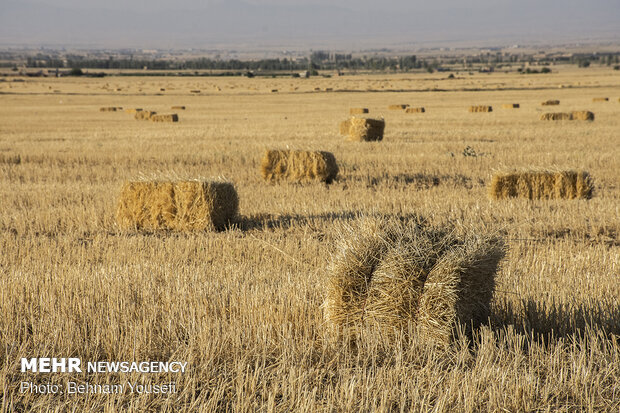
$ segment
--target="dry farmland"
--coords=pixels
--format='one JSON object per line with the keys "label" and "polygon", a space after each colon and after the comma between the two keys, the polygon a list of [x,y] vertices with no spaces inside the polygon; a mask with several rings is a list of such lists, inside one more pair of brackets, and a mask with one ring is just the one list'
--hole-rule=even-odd
{"label": "dry farmland", "polygon": [[[0,81],[0,400],[1,411],[390,411],[619,411],[620,396],[620,74],[608,68],[556,66],[553,74],[539,75],[458,73],[452,80],[445,74],[377,75],[301,79],[283,78],[198,78],[186,77],[24,78],[22,82]],[[331,260],[344,227],[362,216],[386,216],[406,220],[422,217],[433,225],[452,225],[460,232],[494,234],[504,239],[508,250],[497,272],[488,322],[471,334],[458,333],[448,347],[435,347],[414,334],[367,334],[353,347],[330,338],[323,314]],[[116,220],[118,198],[125,181],[158,176],[232,181],[239,196],[239,219],[224,231],[137,231],[120,227]],[[531,168],[588,171],[594,185],[591,199],[490,199],[488,192],[494,172]],[[266,182],[260,174],[261,161],[266,149],[326,151],[335,155],[340,175],[332,182]],[[86,361],[187,361],[186,373],[50,374],[20,373],[21,357],[77,357]],[[176,382],[176,393],[40,394],[19,390],[22,381],[66,386],[68,382],[100,384]],[[369,108],[368,117],[386,120],[381,142],[351,142],[339,134],[339,123],[349,118],[350,108]],[[544,112],[593,111],[595,121],[539,121]],[[178,122],[137,121],[129,108],[178,115]],[[426,109],[415,115],[388,108],[398,103]],[[492,106],[493,112],[469,113],[469,106]],[[541,106],[545,100],[560,100],[558,106]],[[609,101],[592,101],[606,95]]]}

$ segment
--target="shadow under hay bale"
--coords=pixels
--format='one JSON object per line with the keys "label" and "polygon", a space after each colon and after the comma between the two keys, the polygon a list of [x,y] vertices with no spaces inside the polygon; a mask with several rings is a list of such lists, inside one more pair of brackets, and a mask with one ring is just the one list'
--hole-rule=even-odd
{"label": "shadow under hay bale", "polygon": [[125,183],[121,190],[116,217],[118,225],[125,230],[169,230],[182,231],[215,230],[223,229],[226,225],[237,217],[238,211],[238,195],[232,183],[197,181],[138,181]]}
{"label": "shadow under hay bale", "polygon": [[155,114],[150,117],[150,120],[154,122],[178,122],[178,115],[176,114]]}
{"label": "shadow under hay bale", "polygon": [[502,240],[486,235],[467,235],[457,238],[452,228],[433,228],[417,222],[368,218],[352,226],[343,226],[336,253],[332,258],[324,307],[325,320],[333,337],[351,344],[370,335],[376,334],[393,339],[400,334],[412,331],[432,344],[448,345],[457,326],[462,325],[470,331],[488,320],[490,304],[494,288],[494,279],[500,260],[505,256]]}
{"label": "shadow under hay bale", "polygon": [[571,113],[557,112],[553,113],[549,112],[550,113],[545,113],[541,114],[540,119],[540,120],[553,121],[569,120],[573,120],[573,116]]}
{"label": "shadow under hay bale", "polygon": [[141,111],[136,112],[134,116],[134,119],[139,120],[150,120],[152,116],[156,115],[156,112],[152,111],[141,110]]}
{"label": "shadow under hay bale", "polygon": [[560,103],[560,101],[558,100],[548,100],[546,101],[541,102],[542,107],[543,106],[550,106],[559,105]]}
{"label": "shadow under hay bale", "polygon": [[407,113],[425,113],[425,108],[423,107],[409,107],[405,109],[406,114]]}
{"label": "shadow under hay bale", "polygon": [[489,194],[491,198],[497,200],[516,197],[525,198],[532,200],[537,199],[591,199],[593,190],[593,182],[588,172],[582,171],[524,171],[520,172],[511,172],[494,174],[489,190]]}
{"label": "shadow under hay bale", "polygon": [[390,110],[403,110],[410,106],[407,104],[391,104],[393,105],[389,105],[388,108]]}
{"label": "shadow under hay bale", "polygon": [[353,117],[340,123],[339,128],[340,134],[347,136],[347,140],[359,142],[364,141],[381,141],[383,138],[385,123],[384,119],[371,119]]}
{"label": "shadow under hay bale", "polygon": [[337,177],[339,170],[334,156],[331,152],[319,151],[287,150],[266,150],[261,163],[261,174],[266,181],[274,181],[286,180],[296,182],[311,181],[316,180],[330,183]]}
{"label": "shadow under hay bale", "polygon": [[367,108],[350,108],[350,111],[349,111],[351,115],[358,114],[365,114],[369,113],[369,109]]}
{"label": "shadow under hay bale", "polygon": [[572,120],[577,120],[594,121],[595,117],[594,113],[589,111],[575,111],[571,112]]}
{"label": "shadow under hay bale", "polygon": [[519,103],[513,103],[511,104],[502,104],[502,108],[505,109],[521,108]]}
{"label": "shadow under hay bale", "polygon": [[469,112],[475,113],[480,112],[492,112],[492,106],[480,105],[474,105],[469,107]]}

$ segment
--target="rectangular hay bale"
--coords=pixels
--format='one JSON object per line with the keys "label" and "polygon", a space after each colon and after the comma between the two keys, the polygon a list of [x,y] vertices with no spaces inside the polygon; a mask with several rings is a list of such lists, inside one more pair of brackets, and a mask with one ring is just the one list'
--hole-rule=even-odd
{"label": "rectangular hay bale", "polygon": [[573,120],[573,115],[570,113],[557,112],[555,113],[550,112],[548,113],[543,113],[540,118],[540,120],[558,121],[565,120]]}
{"label": "rectangular hay bale", "polygon": [[174,110],[185,110],[186,108],[186,106],[180,105],[176,106],[171,106],[171,109]]}
{"label": "rectangular hay bale", "polygon": [[155,113],[157,112],[151,111],[142,110],[135,113],[134,118],[137,120],[150,120],[151,117],[157,114]]}
{"label": "rectangular hay bale", "polygon": [[126,111],[125,112],[130,114],[134,114],[143,110],[142,108],[128,108],[124,110]]}
{"label": "rectangular hay bale", "polygon": [[423,107],[409,107],[405,109],[406,114],[407,113],[425,113],[425,108]]}
{"label": "rectangular hay bale", "polygon": [[[381,141],[383,138],[385,125],[385,121],[382,119],[373,119],[352,117],[348,121],[347,140],[359,142],[366,141]],[[341,134],[343,129],[346,125],[341,124]]]}
{"label": "rectangular hay bale", "polygon": [[546,101],[541,102],[542,107],[543,106],[550,106],[559,105],[560,103],[560,101],[558,100],[548,100]]}
{"label": "rectangular hay bale", "polygon": [[492,106],[482,105],[473,105],[469,107],[469,112],[475,113],[480,112],[492,112]]}
{"label": "rectangular hay bale", "polygon": [[407,104],[391,104],[393,105],[389,105],[388,108],[390,110],[403,110],[410,106]]}
{"label": "rectangular hay bale", "polygon": [[176,114],[155,114],[150,117],[150,120],[154,122],[178,122],[178,115]]}
{"label": "rectangular hay bale", "polygon": [[595,97],[594,99],[593,97],[593,102],[605,102],[609,101],[609,98],[607,97]]}
{"label": "rectangular hay bale", "polygon": [[594,113],[589,111],[575,111],[571,112],[572,120],[577,120],[594,121],[595,117]]}
{"label": "rectangular hay bale", "polygon": [[489,194],[491,198],[496,200],[519,197],[532,200],[537,199],[591,199],[593,190],[593,182],[588,172],[567,170],[559,171],[534,171],[508,172],[498,173],[494,175],[489,189]]}
{"label": "rectangular hay bale", "polygon": [[365,114],[369,113],[369,109],[367,108],[350,108],[350,111],[349,111],[351,115],[358,114]]}
{"label": "rectangular hay bale", "polygon": [[100,107],[99,111],[102,112],[115,112],[119,109],[116,107]]}
{"label": "rectangular hay bale", "polygon": [[512,103],[510,104],[502,104],[502,108],[505,109],[521,108],[519,103]]}
{"label": "rectangular hay bale", "polygon": [[238,198],[235,188],[231,183],[223,182],[213,182],[193,181],[142,181],[126,182],[122,187],[119,199],[116,217],[118,225],[125,230],[135,229],[140,230],[169,230],[182,231],[222,229],[236,218],[238,211]]}
{"label": "rectangular hay bale", "polygon": [[320,151],[286,150],[266,150],[261,163],[261,174],[266,181],[274,181],[287,180],[295,182],[299,182],[317,180],[331,183],[336,177],[339,171],[334,155],[330,152]]}

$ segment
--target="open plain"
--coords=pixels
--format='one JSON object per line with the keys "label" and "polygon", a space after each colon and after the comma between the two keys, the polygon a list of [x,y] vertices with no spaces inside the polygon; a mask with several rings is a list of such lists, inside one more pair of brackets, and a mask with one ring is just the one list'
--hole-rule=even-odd
{"label": "open plain", "polygon": [[[0,388],[2,411],[486,411],[619,411],[620,397],[620,72],[604,67],[579,68],[555,65],[551,74],[481,73],[439,73],[289,78],[107,76],[103,78],[4,78],[0,85]],[[327,339],[323,313],[329,264],[341,226],[362,216],[423,217],[435,225],[448,223],[474,231],[494,232],[505,239],[508,249],[497,275],[489,322],[470,337],[460,336],[447,350],[429,346],[422,339],[396,340],[376,335],[354,349]],[[119,193],[125,180],[157,176],[217,178],[233,182],[239,196],[239,218],[227,230],[183,232],[121,230],[115,219]],[[589,171],[595,185],[590,200],[490,200],[487,189],[496,170],[548,167]],[[340,173],[333,183],[265,183],[259,172],[265,149],[329,150],[336,158]],[[186,373],[52,374],[20,373],[21,357],[77,357],[84,361],[187,361]],[[175,381],[175,392],[98,394],[36,393],[19,390],[23,381],[67,387],[67,383],[162,385]],[[337,129],[352,108],[369,108],[368,117],[385,118],[385,138],[379,142],[347,142]],[[133,108],[178,114],[178,122],[139,121],[124,110]],[[541,113],[593,111],[595,121],[540,121]],[[424,114],[387,109],[394,103],[426,108]],[[492,105],[492,112],[469,113],[471,105]],[[540,106],[550,98],[560,100],[559,106]],[[102,112],[101,106],[124,109]]]}

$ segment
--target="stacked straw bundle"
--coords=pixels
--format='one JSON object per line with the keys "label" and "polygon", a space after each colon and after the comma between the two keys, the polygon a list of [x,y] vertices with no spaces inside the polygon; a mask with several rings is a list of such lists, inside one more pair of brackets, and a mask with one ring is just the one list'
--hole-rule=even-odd
{"label": "stacked straw bundle", "polygon": [[593,182],[588,172],[582,171],[560,170],[530,170],[517,172],[503,172],[495,174],[490,185],[489,194],[491,198],[496,200],[517,197],[531,199],[591,199],[593,190]]}
{"label": "stacked straw bundle", "polygon": [[492,106],[482,105],[474,105],[469,107],[469,112],[473,112],[471,113],[478,112],[492,112]]}
{"label": "stacked straw bundle", "polygon": [[450,343],[456,326],[461,323],[470,330],[487,321],[495,283],[494,277],[505,250],[502,241],[492,236],[473,234],[457,237],[452,228],[432,228],[419,223],[380,218],[363,220],[352,226],[345,226],[330,265],[328,284],[324,306],[324,315],[332,336],[351,344],[377,333],[391,339],[403,333],[412,332],[434,344],[446,345]]}
{"label": "stacked straw bundle", "polygon": [[192,231],[221,229],[236,218],[238,211],[238,198],[236,190],[231,183],[223,182],[211,182],[198,180],[178,181],[156,181],[142,181],[126,182],[121,189],[116,218],[119,225],[122,229]]}
{"label": "stacked straw bundle", "polygon": [[502,108],[505,109],[521,108],[519,103],[513,103],[511,104],[502,104]]}
{"label": "stacked straw bundle", "polygon": [[540,118],[540,120],[550,120],[554,121],[563,120],[572,120],[573,118],[571,113],[557,112],[553,113],[549,112],[550,113],[543,113]]}
{"label": "stacked straw bundle", "polygon": [[548,100],[546,101],[541,102],[542,107],[543,106],[550,106],[559,105],[560,103],[560,101],[558,100]]}
{"label": "stacked straw bundle", "polygon": [[264,179],[268,181],[274,181],[287,180],[295,182],[299,182],[317,180],[331,183],[336,177],[339,171],[334,155],[330,152],[320,151],[284,150],[266,150],[261,163],[261,173]]}
{"label": "stacked straw bundle", "polygon": [[605,102],[609,101],[609,98],[607,97],[595,97],[597,98],[593,98],[593,102]]}
{"label": "stacked straw bundle", "polygon": [[176,114],[155,114],[150,117],[150,120],[156,122],[178,122],[178,115]]}
{"label": "stacked straw bundle", "polygon": [[367,108],[351,108],[349,112],[350,112],[351,115],[358,114],[365,114],[369,113],[369,109]]}
{"label": "stacked straw bundle", "polygon": [[425,108],[423,107],[409,107],[405,109],[406,114],[407,113],[425,113]]}
{"label": "stacked straw bundle", "polygon": [[407,104],[391,104],[393,105],[389,105],[388,108],[390,110],[403,110],[410,106]]}
{"label": "stacked straw bundle", "polygon": [[137,111],[134,116],[135,119],[138,120],[150,120],[152,116],[156,115],[156,112],[152,111],[140,110],[142,111]]}
{"label": "stacked straw bundle", "polygon": [[340,134],[347,136],[347,141],[382,141],[385,127],[385,121],[382,119],[374,119],[351,117],[351,118],[340,123],[339,128]]}

